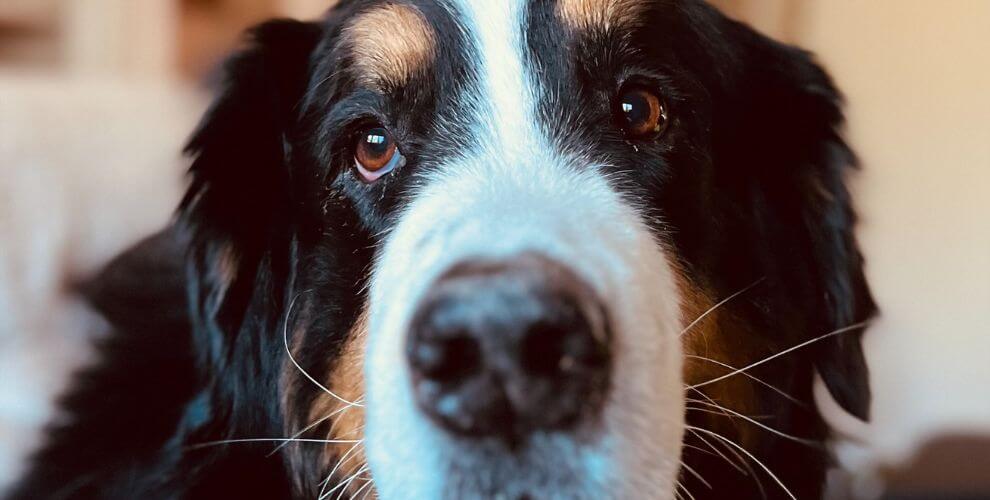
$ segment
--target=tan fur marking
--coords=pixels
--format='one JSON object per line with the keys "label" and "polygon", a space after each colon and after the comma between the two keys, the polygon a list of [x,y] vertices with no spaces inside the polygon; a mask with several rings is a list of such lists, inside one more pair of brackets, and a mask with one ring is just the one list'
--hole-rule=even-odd
{"label": "tan fur marking", "polygon": [[643,9],[643,0],[559,0],[557,7],[557,14],[560,19],[573,29],[578,29],[582,30],[595,29],[609,30],[614,28],[628,25],[634,22]]}
{"label": "tan fur marking", "polygon": [[378,86],[384,84],[401,85],[433,61],[436,49],[436,38],[432,27],[419,10],[413,6],[392,4],[387,4],[382,7],[376,8],[360,15],[346,28],[345,39],[349,44],[361,83],[370,86]]}
{"label": "tan fur marking", "polygon": [[225,289],[232,284],[237,277],[237,273],[240,263],[240,259],[239,255],[232,244],[225,244],[220,247],[216,260],[215,267],[216,277]]}
{"label": "tan fur marking", "polygon": [[[326,385],[333,393],[350,402],[360,402],[364,394],[363,373],[365,349],[367,338],[367,313],[363,312],[350,330],[347,342],[330,375]],[[332,423],[326,439],[331,440],[363,440],[364,422],[364,406],[351,406],[328,394],[322,394],[311,408],[309,419],[313,422],[333,413]],[[362,443],[329,444],[323,455],[323,469],[328,472],[336,466],[340,460],[344,460],[338,468],[338,477],[347,477],[356,473],[366,462]],[[352,494],[365,485],[365,481],[355,480],[347,488]],[[370,473],[363,473],[361,477],[370,477]]]}
{"label": "tan fur marking", "polygon": [[[314,372],[308,373],[339,398],[320,390],[309,404],[308,414],[297,414],[294,410],[299,394],[298,387],[305,387],[310,381],[300,382],[305,375],[288,360],[283,371],[281,383],[283,390],[281,403],[286,421],[286,436],[303,439],[359,441],[363,439],[364,412],[362,399],[364,391],[363,374],[364,355],[367,336],[367,314],[363,311],[349,330],[342,350],[332,364],[330,373],[321,376]],[[320,477],[326,477],[335,467],[334,480],[349,478],[366,465],[362,443],[329,443],[322,445],[317,459],[306,451],[312,450],[313,443],[293,443],[287,447],[288,458],[300,472],[313,469]],[[300,359],[308,330],[311,304],[306,304],[293,314],[299,318],[299,323],[294,325],[290,350],[295,359]],[[371,473],[363,472],[344,489],[351,495],[367,484]],[[304,483],[302,474],[294,478],[301,487]],[[327,484],[324,491],[334,488],[338,484]],[[340,493],[338,489],[333,492],[334,499]],[[373,490],[373,485],[361,491]],[[341,400],[358,403],[350,405]]]}
{"label": "tan fur marking", "polygon": [[[683,335],[682,342],[685,355],[684,372],[684,381],[687,386],[702,383],[730,372],[728,368],[692,356],[708,358],[738,368],[743,367],[754,352],[746,348],[749,335],[742,323],[733,319],[724,305],[710,313]],[[758,410],[757,396],[753,381],[742,374],[698,389],[705,393],[705,397],[694,390],[687,390],[687,398],[716,403],[741,414],[749,416]],[[689,415],[697,422],[704,422],[703,427],[728,437],[744,446],[755,442],[759,437],[757,433],[763,431],[733,416],[727,416],[715,408],[698,403],[688,402],[688,407],[703,408],[703,412],[689,410]],[[682,273],[678,273],[677,280],[682,303],[681,307],[686,326],[718,303],[708,293],[694,283]]]}

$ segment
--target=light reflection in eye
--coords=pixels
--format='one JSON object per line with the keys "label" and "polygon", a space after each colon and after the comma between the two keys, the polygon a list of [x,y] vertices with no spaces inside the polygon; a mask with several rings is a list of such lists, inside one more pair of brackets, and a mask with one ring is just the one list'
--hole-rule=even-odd
{"label": "light reflection in eye", "polygon": [[376,125],[363,131],[357,138],[355,153],[355,161],[357,172],[362,180],[368,183],[374,182],[405,163],[405,158],[398,150],[396,143],[389,131],[383,127]]}

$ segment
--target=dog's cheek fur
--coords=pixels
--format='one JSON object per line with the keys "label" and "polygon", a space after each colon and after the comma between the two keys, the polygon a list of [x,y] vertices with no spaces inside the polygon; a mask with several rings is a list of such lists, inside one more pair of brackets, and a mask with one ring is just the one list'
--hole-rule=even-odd
{"label": "dog's cheek fur", "polygon": [[313,407],[310,413],[310,419],[315,420],[332,414],[332,424],[325,438],[341,442],[328,447],[321,462],[327,470],[338,467],[335,478],[347,478],[357,475],[359,480],[352,481],[346,489],[352,492],[364,487],[370,476],[370,472],[358,473],[366,464],[362,442],[363,438],[364,418],[363,401],[364,387],[363,380],[364,358],[368,332],[367,312],[363,312],[352,329],[337,366],[332,370],[328,386],[340,399],[324,395]]}
{"label": "dog's cheek fur", "polygon": [[[685,266],[704,299],[693,307],[694,318],[707,304],[726,298],[762,277],[761,284],[718,310],[684,339],[687,353],[742,368],[827,333],[867,320],[874,312],[853,230],[855,219],[843,178],[856,161],[837,130],[842,125],[841,100],[829,77],[806,52],[770,40],[702,5],[683,10],[684,33],[677,35],[684,62],[706,87],[712,102],[712,168],[706,199],[710,209],[694,211],[667,210],[674,228],[706,227],[707,238],[677,240]],[[828,432],[815,407],[811,389],[816,368],[839,403],[856,416],[867,417],[870,397],[867,372],[859,341],[861,327],[757,366],[746,373],[776,386],[798,402],[791,401],[743,374],[701,388],[718,403],[750,416],[770,416],[758,421],[773,429],[821,444]],[[799,444],[737,418],[688,411],[688,425],[703,426],[742,443],[781,479],[797,498],[820,497],[828,455],[823,446]],[[783,491],[736,472],[723,459],[695,449],[714,450],[689,433],[684,461],[714,485],[713,496],[759,497],[763,488],[770,497],[783,496]],[[702,382],[731,371],[704,360],[688,358],[687,379]],[[688,473],[681,478],[693,492],[709,489]],[[742,412],[729,403],[749,409]]]}
{"label": "dog's cheek fur", "polygon": [[[365,347],[368,333],[366,307],[361,313],[348,331],[336,356],[327,365],[322,376],[316,377],[316,381],[331,393],[317,387],[291,360],[285,364],[282,379],[282,404],[287,436],[296,436],[301,439],[328,440],[325,444],[313,442],[290,443],[286,448],[286,459],[298,492],[306,496],[318,497],[351,478],[356,478],[333,492],[335,496],[341,489],[353,493],[366,485],[370,473],[360,472],[365,465],[363,445],[364,408],[363,403],[364,386],[363,377]],[[306,340],[308,336],[319,334],[307,331],[308,323],[297,327],[291,351],[295,354],[312,347]],[[296,360],[302,356],[294,354]]]}
{"label": "dog's cheek fur", "polygon": [[[677,274],[679,292],[682,299],[682,318],[703,318],[682,334],[684,357],[684,382],[687,387],[701,384],[731,372],[733,368],[742,368],[748,360],[755,358],[757,354],[748,340],[753,337],[740,322],[731,320],[731,312],[721,306],[713,309],[716,303],[711,294],[693,282],[684,272]],[[689,419],[693,424],[729,437],[746,448],[751,448],[760,436],[752,427],[735,425],[733,419],[724,417],[717,409],[706,404],[717,404],[744,415],[753,415],[759,406],[757,391],[751,380],[743,376],[734,376],[703,387],[687,390],[688,408]]]}
{"label": "dog's cheek fur", "polygon": [[271,21],[250,31],[249,46],[225,62],[223,88],[190,141],[186,151],[193,157],[190,186],[180,207],[178,223],[187,228],[192,236],[188,253],[189,292],[196,339],[203,348],[202,363],[219,374],[230,374],[229,361],[236,344],[263,335],[237,335],[243,330],[258,327],[251,322],[274,323],[280,304],[290,268],[290,219],[288,151],[286,139],[294,121],[294,103],[300,100],[306,85],[307,58],[323,32],[317,25],[288,21]]}
{"label": "dog's cheek fur", "polygon": [[[856,164],[855,157],[839,133],[843,122],[840,95],[830,78],[809,53],[774,41],[709,9],[717,18],[695,28],[707,32],[717,25],[732,42],[702,57],[719,57],[712,64],[720,70],[710,70],[714,100],[720,113],[713,129],[716,197],[722,204],[724,234],[721,246],[732,251],[720,256],[721,276],[739,275],[727,269],[761,269],[775,295],[767,322],[777,324],[784,338],[790,337],[793,344],[868,320],[877,311],[865,281],[862,258],[853,232],[856,220],[844,178]],[[868,419],[870,400],[868,373],[860,344],[863,327],[819,342],[810,348],[808,355],[839,405],[861,419]]]}
{"label": "dog's cheek fur", "polygon": [[[826,433],[811,396],[812,372],[801,357],[786,356],[712,383],[707,382],[750,366],[789,347],[784,339],[776,339],[752,312],[753,305],[766,303],[769,289],[762,281],[717,307],[727,296],[714,294],[682,274],[679,282],[685,318],[698,318],[711,311],[683,335],[685,359],[684,373],[688,402],[685,417],[687,425],[715,433],[743,447],[775,473],[798,498],[815,498],[820,495],[821,477],[828,455],[820,444]],[[685,437],[683,463],[705,478],[711,488],[683,469],[680,480],[691,492],[703,491],[712,498],[730,497],[747,498],[766,495],[770,498],[785,498],[784,492],[766,478],[752,461],[718,438],[700,431],[689,431]],[[799,443],[773,435],[767,428],[796,436],[811,444]],[[765,427],[744,419],[742,414]]]}
{"label": "dog's cheek fur", "polygon": [[[223,87],[186,148],[192,159],[190,187],[179,211],[178,224],[192,234],[187,253],[188,294],[199,368],[206,374],[203,387],[188,407],[174,441],[180,446],[230,439],[280,435],[283,425],[278,403],[279,380],[284,351],[281,326],[296,263],[294,254],[289,143],[296,126],[296,105],[302,98],[308,79],[309,56],[324,34],[320,25],[290,21],[271,21],[252,30],[248,45],[225,63]],[[277,460],[265,459],[272,446],[240,443],[226,446],[196,448],[179,459],[175,474],[195,494],[238,495],[241,490],[256,495],[276,495],[288,488],[286,472]],[[232,486],[228,477],[241,474],[245,479]]]}

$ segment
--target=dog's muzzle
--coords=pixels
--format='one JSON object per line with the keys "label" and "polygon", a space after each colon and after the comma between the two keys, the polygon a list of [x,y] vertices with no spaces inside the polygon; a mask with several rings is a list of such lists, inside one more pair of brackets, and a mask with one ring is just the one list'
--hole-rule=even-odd
{"label": "dog's muzzle", "polygon": [[540,168],[523,168],[513,163],[474,160],[445,166],[444,171],[428,178],[400,214],[376,259],[369,299],[369,331],[364,372],[367,385],[365,447],[379,498],[467,499],[472,498],[636,498],[635,492],[673,491],[683,430],[684,392],[681,376],[679,294],[664,251],[638,212],[593,165],[576,169],[549,158],[531,160]]}
{"label": "dog's muzzle", "polygon": [[430,288],[414,313],[407,339],[406,352],[416,400],[421,410],[448,432],[471,437],[496,437],[514,444],[534,431],[566,429],[584,418],[594,417],[603,402],[610,374],[610,336],[604,305],[589,285],[563,265],[541,255],[527,254],[506,260],[463,262],[443,274]]}

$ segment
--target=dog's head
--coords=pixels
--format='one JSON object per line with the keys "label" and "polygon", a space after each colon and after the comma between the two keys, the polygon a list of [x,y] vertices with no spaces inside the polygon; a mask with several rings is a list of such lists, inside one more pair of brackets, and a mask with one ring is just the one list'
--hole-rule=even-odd
{"label": "dog's head", "polygon": [[225,88],[191,143],[193,183],[181,215],[193,231],[191,296],[202,363],[212,373],[213,396],[231,434],[282,434],[300,439],[282,449],[298,494],[322,496],[375,491],[380,498],[674,497],[678,482],[698,495],[709,489],[766,487],[770,494],[818,492],[825,456],[819,447],[825,432],[810,391],[817,372],[843,408],[865,418],[870,396],[858,334],[874,308],[863,277],[843,171],[854,160],[835,130],[843,120],[830,78],[804,52],[770,41],[698,1],[576,0],[536,1],[399,0],[341,2],[320,23],[270,22],[254,30],[251,45],[227,63]]}

